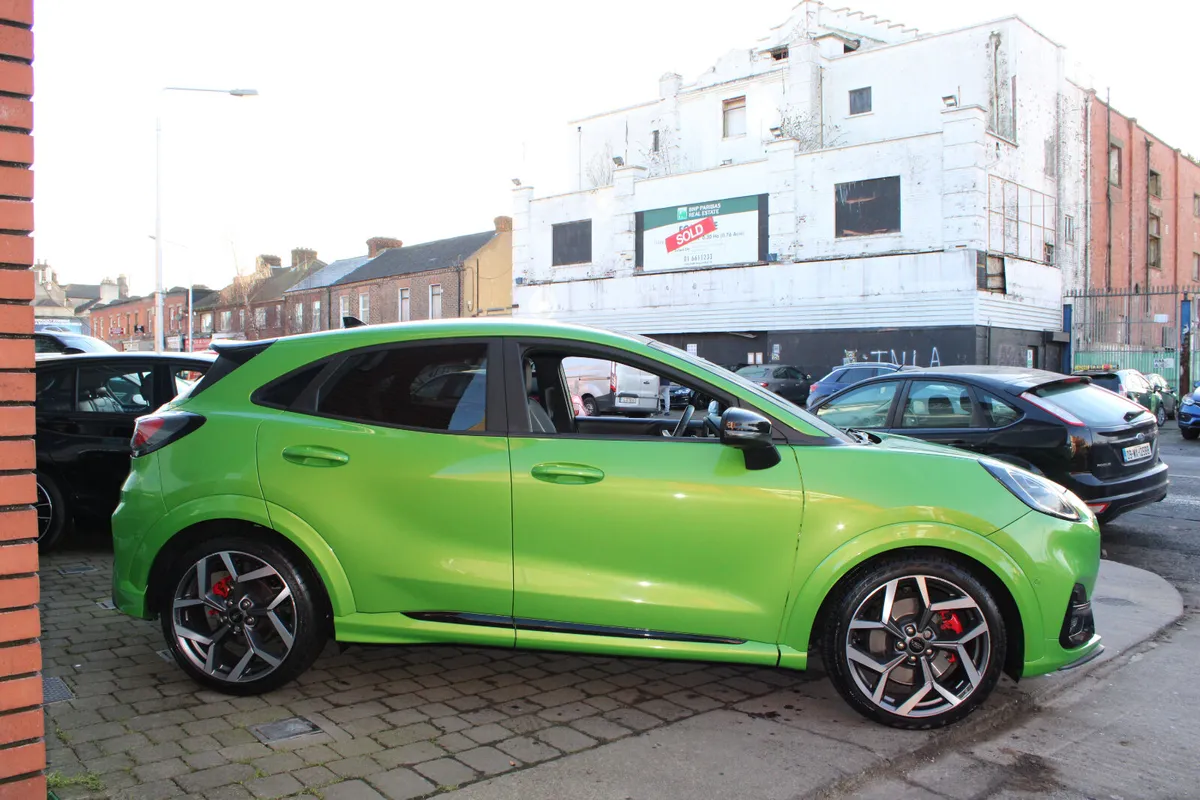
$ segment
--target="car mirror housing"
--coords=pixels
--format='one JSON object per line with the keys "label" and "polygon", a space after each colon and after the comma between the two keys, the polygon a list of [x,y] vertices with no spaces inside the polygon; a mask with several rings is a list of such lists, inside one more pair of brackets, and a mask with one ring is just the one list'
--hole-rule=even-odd
{"label": "car mirror housing", "polygon": [[780,456],[772,440],[772,426],[769,420],[756,412],[741,408],[729,408],[721,415],[720,426],[720,440],[722,444],[742,450],[747,470],[758,470],[770,468],[780,462]]}

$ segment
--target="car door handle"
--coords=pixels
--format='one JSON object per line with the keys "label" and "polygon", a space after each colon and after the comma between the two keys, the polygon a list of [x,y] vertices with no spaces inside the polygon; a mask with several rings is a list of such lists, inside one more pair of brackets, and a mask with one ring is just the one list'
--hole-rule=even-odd
{"label": "car door handle", "polygon": [[603,471],[589,466],[565,463],[546,463],[535,465],[531,470],[531,474],[534,478],[546,482],[567,485],[579,485],[600,482],[604,477]]}
{"label": "car door handle", "polygon": [[349,460],[348,454],[335,449],[313,445],[297,445],[285,448],[282,452],[283,459],[298,465],[317,467],[334,467],[346,464]]}

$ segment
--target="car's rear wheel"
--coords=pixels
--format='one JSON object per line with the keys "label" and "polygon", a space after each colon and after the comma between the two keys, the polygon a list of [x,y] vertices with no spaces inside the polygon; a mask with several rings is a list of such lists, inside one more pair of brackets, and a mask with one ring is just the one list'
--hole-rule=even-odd
{"label": "car's rear wheel", "polygon": [[1165,405],[1161,403],[1158,406],[1156,413],[1156,421],[1158,426],[1162,427],[1167,420]]}
{"label": "car's rear wheel", "polygon": [[833,602],[831,624],[827,624],[822,644],[823,661],[836,688],[854,709],[868,718],[897,728],[924,729],[940,727],[962,719],[985,700],[997,684],[1005,657],[1005,625],[994,598],[984,585],[955,561],[935,555],[909,555],[878,562],[851,576]]}
{"label": "car's rear wheel", "polygon": [[270,691],[294,679],[311,665],[320,653],[328,636],[328,624],[315,579],[298,559],[272,543],[239,536],[225,536],[200,544],[178,559],[165,585],[173,587],[160,616],[168,648],[178,663],[195,681],[228,694],[247,695]]}
{"label": "car's rear wheel", "polygon": [[71,525],[71,513],[67,500],[54,479],[49,476],[38,473],[36,481],[36,500],[35,507],[38,525],[38,547],[40,552],[47,552],[55,548]]}
{"label": "car's rear wheel", "polygon": [[1179,429],[1183,438],[1187,440],[1194,440],[1200,437],[1200,430],[1184,428]]}

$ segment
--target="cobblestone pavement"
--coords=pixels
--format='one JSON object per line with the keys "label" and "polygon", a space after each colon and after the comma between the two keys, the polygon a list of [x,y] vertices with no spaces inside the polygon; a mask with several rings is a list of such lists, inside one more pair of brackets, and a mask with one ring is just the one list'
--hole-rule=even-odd
{"label": "cobblestone pavement", "polygon": [[[328,648],[313,668],[294,683],[265,696],[237,698],[201,689],[161,654],[164,644],[158,623],[135,620],[100,605],[110,597],[111,551],[87,542],[43,557],[41,573],[45,675],[63,678],[75,698],[46,705],[49,772],[59,798],[127,798],[141,800],[182,797],[221,800],[286,797],[355,800],[417,798],[562,757],[693,716],[822,678],[818,675],[754,667],[442,646]],[[318,732],[267,746],[254,735],[254,725],[300,716],[319,726]],[[90,572],[62,575],[77,567],[93,567]]]}

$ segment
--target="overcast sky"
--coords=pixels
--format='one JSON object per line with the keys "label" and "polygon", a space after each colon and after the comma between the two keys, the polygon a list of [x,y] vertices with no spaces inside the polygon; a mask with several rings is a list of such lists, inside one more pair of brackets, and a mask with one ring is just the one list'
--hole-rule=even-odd
{"label": "overcast sky", "polygon": [[[438,3],[375,0],[158,2],[125,0],[41,0],[35,11],[36,252],[57,270],[61,282],[91,282],[125,273],[135,293],[152,292],[156,113],[163,119],[163,211],[167,282],[222,285],[263,252],[288,257],[292,247],[313,247],[325,261],[362,254],[370,236],[395,236],[411,243],[490,229],[494,216],[510,214],[512,178],[519,177],[540,195],[567,188],[567,120],[656,97],[658,76],[675,70],[690,82],[727,50],[751,47],[773,25],[785,21],[795,3],[784,0],[607,0],[600,2],[462,0]],[[1114,105],[1175,146],[1200,156],[1200,111],[1195,99],[1196,51],[1178,32],[1200,29],[1200,0],[1162,0],[1144,5],[1093,0],[830,0],[933,32],[1017,14],[1062,45],[1102,94],[1110,86]],[[165,86],[256,88],[258,98],[158,91]]]}

